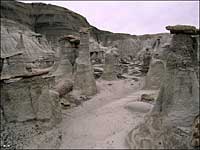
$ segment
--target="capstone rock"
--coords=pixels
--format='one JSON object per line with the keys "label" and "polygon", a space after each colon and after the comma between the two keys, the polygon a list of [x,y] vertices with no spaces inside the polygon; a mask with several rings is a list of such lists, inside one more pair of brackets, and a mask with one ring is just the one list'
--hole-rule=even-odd
{"label": "capstone rock", "polygon": [[166,69],[164,79],[159,94],[157,98],[154,106],[151,110],[149,114],[146,115],[144,121],[134,128],[128,135],[126,140],[131,148],[135,149],[143,148],[158,149],[191,149],[192,147],[190,141],[192,126],[193,121],[199,113],[199,83],[195,71],[195,65],[192,59],[192,54],[194,50],[193,45],[193,41],[191,37],[188,33],[182,33],[173,35],[172,40],[170,44],[169,51],[166,62]]}

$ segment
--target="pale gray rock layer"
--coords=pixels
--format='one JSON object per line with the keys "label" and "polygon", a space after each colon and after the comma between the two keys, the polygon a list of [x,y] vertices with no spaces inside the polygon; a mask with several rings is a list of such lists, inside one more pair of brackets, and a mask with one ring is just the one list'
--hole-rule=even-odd
{"label": "pale gray rock layer", "polygon": [[196,64],[192,60],[192,54],[194,50],[191,35],[182,33],[173,35],[172,41],[171,41],[167,58],[165,76],[157,99],[155,104],[150,113],[146,115],[145,120],[132,130],[127,137],[127,141],[130,147],[134,149],[145,148],[157,149],[160,148],[170,149],[174,148],[179,149],[187,149],[192,147],[190,142],[191,136],[191,130],[192,124],[195,118],[199,113],[199,83],[194,69]]}
{"label": "pale gray rock layer", "polygon": [[80,31],[80,40],[79,55],[77,59],[76,60],[76,68],[74,78],[74,85],[73,90],[77,91],[75,90],[81,91],[81,94],[88,96],[91,96],[97,93],[97,89],[96,84],[93,73],[93,69],[90,61],[89,48],[89,33],[88,31],[84,32],[85,31]]}

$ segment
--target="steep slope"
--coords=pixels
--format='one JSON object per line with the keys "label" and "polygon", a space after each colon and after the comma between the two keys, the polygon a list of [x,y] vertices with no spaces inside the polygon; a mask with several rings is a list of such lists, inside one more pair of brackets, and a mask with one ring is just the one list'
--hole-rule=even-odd
{"label": "steep slope", "polygon": [[39,38],[40,34],[37,34],[22,24],[19,23],[12,20],[4,19],[6,18],[1,18],[1,51],[0,56],[4,59],[3,68],[1,76],[1,79],[5,79],[17,76],[25,75],[29,71],[24,68],[26,68],[32,66],[34,66],[34,68],[45,68],[50,65],[50,66],[53,64],[55,53],[50,46],[45,38],[40,37],[40,40]]}
{"label": "steep slope", "polygon": [[155,41],[158,37],[162,39],[160,43],[166,43],[166,39],[169,39],[170,34],[163,34],[147,35],[139,36],[127,34],[119,33],[114,33],[107,31],[100,30],[95,27],[90,25],[86,19],[86,18],[76,13],[65,8],[53,5],[40,3],[34,3],[30,4],[18,2],[14,1],[6,2],[1,1],[1,18],[5,18],[16,21],[27,26],[31,29],[46,36],[47,40],[51,42],[53,47],[57,47],[58,43],[57,42],[60,36],[69,34],[78,35],[78,30],[79,32],[80,27],[92,27],[91,34],[90,32],[91,37],[99,43],[106,47],[111,46],[115,46],[119,48],[121,52],[121,54],[134,55],[140,50],[144,47],[152,46]]}
{"label": "steep slope", "polygon": [[59,37],[64,34],[70,34],[77,33],[80,27],[89,27],[89,24],[85,18],[67,9],[61,7],[39,3],[28,4],[14,1],[1,1],[1,18],[5,18],[16,21],[27,26],[33,30],[42,34],[46,35],[48,40],[50,40],[54,41]]}

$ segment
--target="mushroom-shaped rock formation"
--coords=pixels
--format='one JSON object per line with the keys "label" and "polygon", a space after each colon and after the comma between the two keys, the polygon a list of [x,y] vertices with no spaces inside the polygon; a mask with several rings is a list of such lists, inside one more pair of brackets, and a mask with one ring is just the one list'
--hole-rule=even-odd
{"label": "mushroom-shaped rock formation", "polygon": [[58,82],[64,78],[67,79],[72,78],[73,73],[75,68],[75,61],[78,56],[78,47],[80,43],[80,39],[77,37],[73,35],[65,35],[59,39],[60,47],[60,60],[58,64],[57,64],[58,66],[56,70],[53,74],[55,75],[57,80],[56,81]]}
{"label": "mushroom-shaped rock formation", "polygon": [[[188,34],[188,30],[195,29],[192,27],[188,27],[185,32],[183,29],[181,29],[182,33],[176,34],[173,35],[169,50],[167,57],[166,70],[163,82],[158,97],[154,106],[148,115],[146,115],[144,121],[137,126],[128,134],[127,141],[130,147],[138,149],[142,148],[153,149],[184,149],[192,147],[191,140],[191,136],[192,124],[195,118],[199,113],[199,83],[195,71],[195,65],[192,60],[193,46],[193,41],[190,34]],[[174,27],[171,27],[170,30],[174,31]]]}
{"label": "mushroom-shaped rock formation", "polygon": [[173,26],[167,26],[166,29],[170,31],[171,34],[185,34],[194,35],[199,33],[199,31],[196,27],[192,26],[184,25],[177,25]]}

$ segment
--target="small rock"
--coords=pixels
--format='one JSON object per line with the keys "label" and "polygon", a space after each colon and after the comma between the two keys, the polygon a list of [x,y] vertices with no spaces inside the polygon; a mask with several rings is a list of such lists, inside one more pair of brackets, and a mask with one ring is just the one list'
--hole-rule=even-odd
{"label": "small rock", "polygon": [[145,101],[149,102],[150,101],[154,101],[154,97],[150,96],[152,95],[146,94],[142,94],[141,97],[141,101]]}
{"label": "small rock", "polygon": [[192,126],[192,136],[191,145],[194,147],[200,147],[200,115],[198,115],[195,119]]}
{"label": "small rock", "polygon": [[124,108],[129,110],[133,112],[137,112],[146,113],[150,111],[152,108],[154,106],[148,103],[140,102],[131,102],[129,103],[125,106],[124,107]]}
{"label": "small rock", "polygon": [[70,102],[64,98],[62,98],[60,103],[63,108],[67,108],[71,106]]}

